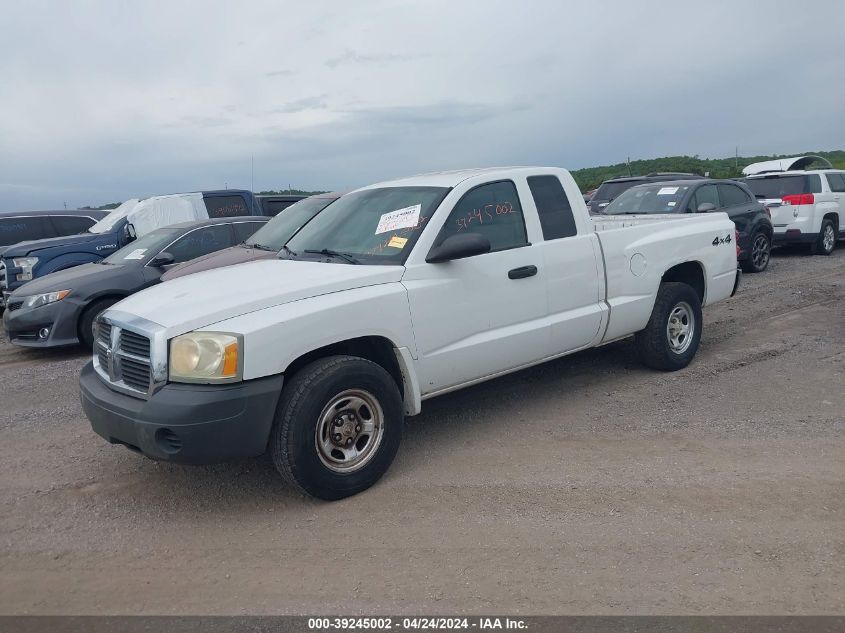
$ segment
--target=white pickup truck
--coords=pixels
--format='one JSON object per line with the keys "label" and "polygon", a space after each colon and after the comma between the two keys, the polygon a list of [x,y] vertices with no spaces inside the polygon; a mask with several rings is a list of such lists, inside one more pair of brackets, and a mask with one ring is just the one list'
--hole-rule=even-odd
{"label": "white pickup truck", "polygon": [[186,463],[205,463],[270,453],[280,473],[303,492],[325,499],[338,499],[369,488],[389,468],[400,443],[404,416],[419,414],[423,400],[561,356],[632,335],[644,364],[664,371],[686,367],[697,351],[703,325],[701,307],[732,296],[739,280],[734,224],[723,214],[590,218],[577,186],[566,169],[518,167],[434,173],[372,185],[344,195],[303,228],[276,258],[189,275],[132,295],[104,313],[97,325],[94,357],[81,374],[82,404],[96,434],[153,458]]}

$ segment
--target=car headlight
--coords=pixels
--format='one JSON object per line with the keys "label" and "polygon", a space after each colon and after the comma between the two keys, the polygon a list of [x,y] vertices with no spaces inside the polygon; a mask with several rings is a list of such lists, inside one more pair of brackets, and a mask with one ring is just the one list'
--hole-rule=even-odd
{"label": "car headlight", "polygon": [[169,360],[169,379],[176,382],[192,382],[205,383],[234,382],[242,379],[242,361],[243,339],[241,335],[215,332],[191,332],[173,338],[170,343]]}
{"label": "car headlight", "polygon": [[39,260],[37,257],[25,257],[23,258],[18,258],[12,259],[13,266],[21,268],[23,272],[16,274],[16,281],[28,281],[33,279],[33,269],[37,264]]}
{"label": "car headlight", "polygon": [[62,300],[72,291],[70,290],[62,290],[60,291],[30,296],[23,299],[24,307],[30,309],[39,307]]}

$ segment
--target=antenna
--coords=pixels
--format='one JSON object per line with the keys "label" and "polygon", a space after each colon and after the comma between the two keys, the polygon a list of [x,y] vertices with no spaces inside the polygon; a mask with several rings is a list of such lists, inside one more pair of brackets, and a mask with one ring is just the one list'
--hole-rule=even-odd
{"label": "antenna", "polygon": [[255,154],[251,155],[251,190],[254,191],[254,155]]}

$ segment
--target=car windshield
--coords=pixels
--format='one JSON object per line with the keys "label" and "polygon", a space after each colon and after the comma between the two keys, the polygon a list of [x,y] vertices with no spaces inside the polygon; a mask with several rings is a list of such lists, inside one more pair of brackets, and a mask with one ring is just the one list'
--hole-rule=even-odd
{"label": "car windshield", "polygon": [[165,228],[155,230],[125,246],[103,260],[103,263],[114,265],[122,265],[147,258],[158,253],[178,237],[181,233],[181,229]]}
{"label": "car windshield", "polygon": [[279,251],[291,238],[298,231],[321,211],[335,200],[334,198],[318,197],[312,197],[300,201],[286,208],[264,225],[255,233],[246,240],[245,245]]}
{"label": "car windshield", "polygon": [[89,228],[87,232],[98,234],[107,233],[111,231],[120,220],[124,219],[127,215],[135,206],[140,201],[137,199],[130,199],[120,205],[103,218]]}
{"label": "car windshield", "polygon": [[591,201],[606,201],[613,200],[623,192],[640,183],[635,180],[633,181],[611,182],[602,183],[592,196]]}
{"label": "car windshield", "polygon": [[619,214],[651,214],[672,213],[677,211],[681,201],[688,190],[688,186],[677,186],[665,183],[646,186],[639,186],[627,190],[602,210],[607,214],[612,215]]}
{"label": "car windshield", "polygon": [[417,187],[408,186],[368,189],[345,195],[328,207],[300,230],[288,243],[287,255],[301,259],[330,259],[339,263],[353,263],[394,265],[404,263],[426,223],[449,190],[441,187]]}
{"label": "car windshield", "polygon": [[781,198],[786,195],[793,195],[813,192],[809,182],[810,178],[804,175],[790,175],[788,176],[775,176],[756,178],[749,178],[745,180],[745,184],[750,188],[755,197],[765,199],[774,199]]}

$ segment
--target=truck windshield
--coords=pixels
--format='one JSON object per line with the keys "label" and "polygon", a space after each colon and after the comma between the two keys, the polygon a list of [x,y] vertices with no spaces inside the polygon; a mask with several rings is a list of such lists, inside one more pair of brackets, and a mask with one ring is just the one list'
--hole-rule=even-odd
{"label": "truck windshield", "polygon": [[678,212],[683,210],[678,208],[689,187],[672,185],[671,183],[661,183],[656,185],[640,186],[629,189],[620,195],[602,211],[606,214],[612,215],[619,214],[661,214]]}
{"label": "truck windshield", "polygon": [[334,262],[391,265],[403,264],[427,222],[450,189],[441,187],[418,187],[408,186],[368,189],[345,195],[329,206],[301,229],[287,244],[286,256],[301,259],[321,260],[327,258]]}
{"label": "truck windshield", "polygon": [[120,220],[124,219],[127,215],[135,206],[140,201],[137,199],[130,199],[120,205],[103,218],[88,229],[88,232],[98,234],[107,233],[111,231]]}
{"label": "truck windshield", "polygon": [[118,250],[108,257],[103,260],[104,263],[112,265],[122,265],[147,258],[158,253],[176,239],[181,233],[182,229],[162,228],[153,231]]}
{"label": "truck windshield", "polygon": [[318,197],[312,197],[300,201],[283,210],[260,229],[246,240],[245,245],[279,251],[296,232],[327,206],[333,202],[336,198]]}

